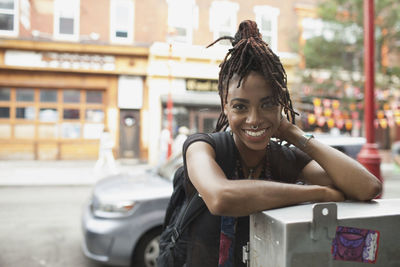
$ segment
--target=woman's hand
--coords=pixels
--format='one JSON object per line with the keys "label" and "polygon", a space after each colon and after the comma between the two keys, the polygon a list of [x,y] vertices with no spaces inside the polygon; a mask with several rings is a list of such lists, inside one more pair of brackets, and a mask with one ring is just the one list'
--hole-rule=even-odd
{"label": "woman's hand", "polygon": [[324,186],[325,191],[324,194],[322,201],[325,202],[340,202],[346,200],[345,196],[344,195],[341,191],[339,191],[331,186]]}
{"label": "woman's hand", "polygon": [[299,128],[290,122],[289,122],[285,116],[282,116],[280,122],[280,124],[277,130],[273,136],[274,137],[288,142],[291,143],[289,139],[288,141],[288,136],[290,136],[288,133],[292,131],[300,130]]}

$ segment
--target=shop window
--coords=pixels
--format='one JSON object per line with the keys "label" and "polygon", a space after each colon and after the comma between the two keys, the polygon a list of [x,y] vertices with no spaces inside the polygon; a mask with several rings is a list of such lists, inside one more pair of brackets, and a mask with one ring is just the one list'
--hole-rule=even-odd
{"label": "shop window", "polygon": [[79,103],[80,101],[80,91],[78,90],[67,90],[63,91],[63,102],[66,103]]}
{"label": "shop window", "polygon": [[40,90],[40,102],[53,103],[57,102],[57,91],[55,90]]}
{"label": "shop window", "polygon": [[278,20],[278,16],[280,12],[278,8],[271,7],[271,6],[264,5],[262,6],[255,6],[254,11],[256,16],[256,20],[258,27],[263,39],[271,48],[275,53],[277,50],[277,41],[278,33],[277,28]]}
{"label": "shop window", "polygon": [[95,91],[87,91],[86,94],[86,103],[95,103],[99,104],[103,103],[103,92]]}
{"label": "shop window", "polygon": [[0,107],[0,118],[10,118],[10,108],[8,107]]}
{"label": "shop window", "polygon": [[111,12],[110,17],[110,32],[111,42],[118,43],[132,43],[133,41],[134,12],[134,3],[130,0],[111,0],[110,5],[111,3],[110,12]]}
{"label": "shop window", "polygon": [[16,110],[16,118],[20,119],[33,120],[35,119],[35,108],[33,107],[17,107]]}
{"label": "shop window", "polygon": [[27,124],[18,124],[14,126],[14,137],[20,139],[34,139],[35,133],[35,125]]}
{"label": "shop window", "polygon": [[10,101],[10,88],[0,88],[0,101]]}
{"label": "shop window", "polygon": [[167,37],[168,41],[185,43],[192,44],[192,39],[193,29],[198,27],[198,8],[194,0],[167,0],[168,6],[168,22],[169,32]]}
{"label": "shop window", "polygon": [[[214,35],[214,40],[215,40],[223,36],[234,36],[236,30],[237,20],[237,13],[239,9],[239,5],[236,3],[228,1],[215,1],[211,3],[210,14],[210,29]],[[225,40],[218,43],[218,44],[223,45],[230,45],[230,42],[227,40]]]}
{"label": "shop window", "polygon": [[41,139],[56,139],[58,136],[58,129],[57,125],[39,125],[38,128],[38,137]]}
{"label": "shop window", "polygon": [[79,28],[80,6],[80,0],[54,0],[54,37],[57,39],[70,40],[77,41],[79,38]]}
{"label": "shop window", "polygon": [[91,122],[103,122],[104,120],[104,111],[99,109],[87,109],[86,111],[86,115],[85,117],[86,121]]}
{"label": "shop window", "polygon": [[100,139],[101,134],[103,131],[104,125],[102,124],[98,124],[86,123],[85,125],[84,123],[83,134],[83,138],[88,139]]}
{"label": "shop window", "polygon": [[57,109],[53,108],[41,108],[39,112],[39,121],[44,122],[54,122],[58,121],[58,113]]}
{"label": "shop window", "polygon": [[[66,90],[54,89],[9,88],[4,87],[0,87],[0,139],[56,139],[98,139],[104,125],[105,118],[104,95],[104,91],[92,91],[73,89]],[[4,126],[5,123],[10,126]]]}
{"label": "shop window", "polygon": [[34,89],[19,89],[17,90],[16,91],[16,98],[18,102],[33,102],[34,100]]}
{"label": "shop window", "polygon": [[79,119],[80,117],[80,110],[78,109],[64,109],[63,112],[63,119]]}
{"label": "shop window", "polygon": [[61,128],[61,130],[62,138],[69,139],[75,139],[80,138],[80,136],[81,124],[77,123],[62,123]]}
{"label": "shop window", "polygon": [[5,36],[14,36],[14,37],[18,35],[18,0],[1,0],[0,3],[0,35]]}
{"label": "shop window", "polygon": [[11,136],[11,125],[9,124],[0,124],[0,138],[10,138]]}

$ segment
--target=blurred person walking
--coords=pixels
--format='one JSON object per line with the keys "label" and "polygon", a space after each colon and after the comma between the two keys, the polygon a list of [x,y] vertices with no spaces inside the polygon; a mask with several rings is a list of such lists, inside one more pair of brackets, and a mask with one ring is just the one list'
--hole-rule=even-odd
{"label": "blurred person walking", "polygon": [[159,142],[159,157],[157,165],[159,167],[161,166],[167,161],[168,157],[168,147],[171,141],[171,134],[169,130],[165,125],[164,128],[161,130]]}
{"label": "blurred person walking", "polygon": [[[96,174],[101,175],[112,174],[116,174],[117,170],[113,153],[114,142],[110,133],[107,127],[104,127],[103,131],[100,138],[99,152],[99,156],[94,168]],[[100,173],[101,170],[102,172],[103,167],[106,167],[105,173]]]}
{"label": "blurred person walking", "polygon": [[187,138],[189,133],[189,129],[185,126],[181,126],[178,130],[178,134],[175,138],[173,142],[172,152],[172,156],[176,156],[181,154],[183,146],[184,143]]}

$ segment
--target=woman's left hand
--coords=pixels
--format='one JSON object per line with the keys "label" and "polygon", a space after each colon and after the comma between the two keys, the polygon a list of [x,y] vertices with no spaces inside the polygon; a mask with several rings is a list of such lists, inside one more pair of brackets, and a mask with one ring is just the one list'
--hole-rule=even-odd
{"label": "woman's left hand", "polygon": [[277,130],[273,136],[273,137],[277,138],[281,140],[288,141],[287,139],[288,137],[288,133],[296,126],[288,121],[288,119],[284,116],[282,116],[280,122],[280,124]]}

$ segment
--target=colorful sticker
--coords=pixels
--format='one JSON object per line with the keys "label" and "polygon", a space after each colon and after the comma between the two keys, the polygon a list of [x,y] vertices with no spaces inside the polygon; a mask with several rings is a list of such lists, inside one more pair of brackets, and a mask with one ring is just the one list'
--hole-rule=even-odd
{"label": "colorful sticker", "polygon": [[347,261],[351,261],[367,263],[374,263],[376,262],[379,243],[379,231],[355,228],[351,227],[346,227],[338,226],[336,230],[336,234],[332,244],[332,254],[334,260]]}

